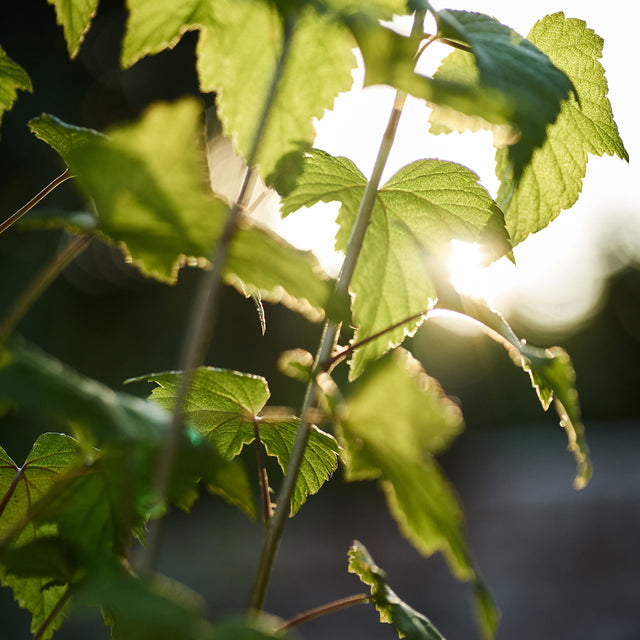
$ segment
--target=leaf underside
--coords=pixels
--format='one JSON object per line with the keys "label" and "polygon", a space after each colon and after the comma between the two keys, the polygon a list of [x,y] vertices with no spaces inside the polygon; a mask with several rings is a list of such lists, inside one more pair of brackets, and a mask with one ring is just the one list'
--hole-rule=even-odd
{"label": "leaf underside", "polygon": [[[31,122],[33,131],[64,158],[87,195],[93,199],[98,212],[98,234],[109,242],[119,245],[144,274],[173,284],[176,280],[179,267],[184,263],[206,265],[214,244],[221,237],[228,212],[227,204],[213,196],[206,185],[197,151],[202,148],[201,127],[201,105],[194,99],[185,99],[172,104],[157,103],[136,123],[116,127],[106,136],[72,126],[46,115]],[[298,250],[266,229],[243,225],[236,234],[223,277],[245,295],[259,295],[269,302],[280,302],[315,321],[324,317],[323,308],[329,297],[330,283],[312,253]]]}
{"label": "leaf underside", "polygon": [[349,559],[348,571],[357,574],[361,581],[371,587],[371,597],[380,615],[380,621],[391,624],[396,630],[401,638],[405,636],[409,640],[444,640],[444,638],[428,618],[418,612],[401,600],[389,586],[385,572],[376,564],[362,543],[355,540],[348,553]]}
{"label": "leaf underside", "polygon": [[[420,160],[401,168],[379,191],[351,284],[353,322],[356,327],[354,342],[358,342],[418,314],[427,312],[435,300],[436,292],[428,271],[432,256],[436,257],[448,248],[448,243],[454,238],[482,244],[490,257],[502,256],[510,248],[501,212],[478,181],[477,175],[461,165],[437,160]],[[283,202],[283,215],[318,202],[340,201],[341,205],[337,221],[340,227],[336,240],[336,249],[344,252],[368,181],[350,160],[313,150],[307,158],[296,188]],[[414,333],[422,320],[414,319],[368,342],[356,351],[351,362],[350,378],[355,378],[361,374],[366,364],[402,342],[406,336]]]}

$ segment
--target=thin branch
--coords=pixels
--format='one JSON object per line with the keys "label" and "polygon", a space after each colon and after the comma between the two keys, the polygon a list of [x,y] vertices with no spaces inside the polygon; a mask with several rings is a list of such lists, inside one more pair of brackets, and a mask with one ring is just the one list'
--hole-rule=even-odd
{"label": "thin branch", "polygon": [[71,594],[71,585],[68,585],[66,590],[42,624],[33,637],[33,640],[40,640],[43,636],[52,622],[66,604]]}
{"label": "thin branch", "polygon": [[[317,387],[316,378],[333,351],[340,327],[336,322],[329,320],[325,325],[323,334],[315,360],[313,374],[306,388],[304,399],[300,414],[300,421],[285,475],[278,497],[274,514],[264,536],[255,578],[249,603],[249,610],[257,611],[262,608],[286,520],[290,512],[290,502],[308,441],[317,399]],[[404,92],[397,92],[389,122],[381,143],[372,175],[366,187],[348,244],[345,258],[335,290],[337,298],[346,297],[363,242],[375,201],[382,173],[391,149],[406,96]]]}
{"label": "thin branch", "polygon": [[273,506],[271,501],[268,475],[264,461],[262,445],[259,430],[258,419],[253,419],[253,426],[255,441],[257,462],[263,510],[263,518],[264,526],[267,526],[273,514]]}
{"label": "thin branch", "polygon": [[9,228],[31,209],[43,199],[52,191],[66,180],[73,177],[70,173],[68,167],[64,172],[55,179],[35,196],[2,223],[0,223],[0,234]]}
{"label": "thin branch", "polygon": [[283,632],[291,628],[316,618],[359,604],[366,604],[372,600],[366,593],[362,593],[344,598],[325,604],[302,613],[287,621],[286,623],[276,630],[276,632]]}
{"label": "thin branch", "polygon": [[[236,232],[241,215],[249,207],[251,194],[258,176],[257,171],[253,169],[264,134],[269,116],[285,66],[292,37],[292,25],[285,24],[283,45],[257,127],[247,161],[248,166],[240,193],[229,213],[222,236],[213,250],[210,260],[212,267],[202,279],[192,308],[180,362],[181,375],[171,423],[161,451],[154,483],[154,500],[161,505],[166,500],[175,463],[179,442],[184,430],[184,406],[196,369],[203,364],[213,331],[222,285],[222,279],[231,243]],[[150,523],[146,546],[141,563],[141,572],[148,574],[154,570],[158,562],[161,546],[163,522],[161,518]]]}
{"label": "thin branch", "polygon": [[419,53],[421,54],[426,46],[432,41],[436,41],[441,43],[463,51],[471,53],[473,51],[471,47],[465,44],[448,38],[442,37],[432,34],[427,33],[423,33],[424,38],[431,41],[421,48]]}
{"label": "thin branch", "polygon": [[0,339],[9,334],[18,324],[37,300],[53,281],[78,254],[85,249],[93,237],[85,233],[72,238],[65,248],[56,255],[36,276],[22,293],[0,325]]}
{"label": "thin branch", "polygon": [[350,355],[354,351],[372,341],[396,329],[409,322],[427,316],[431,310],[425,310],[408,317],[357,342],[350,344],[331,356],[324,364],[327,371],[329,370],[342,360]]}

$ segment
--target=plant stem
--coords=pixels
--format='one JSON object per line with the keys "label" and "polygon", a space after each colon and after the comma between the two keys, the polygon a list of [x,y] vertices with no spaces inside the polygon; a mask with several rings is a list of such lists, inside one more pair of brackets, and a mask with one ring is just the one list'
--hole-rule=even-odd
{"label": "plant stem", "polygon": [[362,593],[344,598],[325,604],[302,613],[287,621],[284,625],[277,629],[277,633],[283,632],[295,626],[299,625],[315,618],[319,617],[359,604],[364,604],[370,602],[371,598],[366,593]]}
{"label": "plant stem", "polygon": [[357,342],[350,344],[331,356],[324,364],[324,368],[328,371],[338,363],[359,348],[374,340],[407,323],[420,318],[425,317],[432,311],[428,309],[414,314],[367,337]]}
{"label": "plant stem", "polygon": [[261,493],[263,512],[263,523],[266,528],[272,515],[273,507],[271,500],[268,477],[266,467],[264,463],[262,444],[259,432],[259,427],[258,420],[254,419],[253,423],[256,451],[259,479]]}
{"label": "plant stem", "polygon": [[[315,411],[317,398],[317,389],[316,376],[321,373],[332,353],[340,328],[339,323],[329,320],[325,325],[323,334],[315,360],[313,374],[306,388],[304,399],[300,414],[300,422],[283,482],[278,497],[274,514],[265,533],[249,604],[250,610],[256,611],[262,608],[286,520],[290,512],[290,503],[310,433],[312,415]],[[345,257],[335,290],[337,299],[347,298],[349,287],[373,209],[381,176],[394,140],[399,120],[407,95],[399,91],[396,95],[392,112],[378,152],[372,175],[367,184],[349,240]]]}
{"label": "plant stem", "polygon": [[33,640],[40,640],[57,615],[58,615],[69,599],[71,595],[71,585],[68,585],[64,593],[49,614],[33,637]]}
{"label": "plant stem", "polygon": [[93,237],[85,233],[72,238],[65,248],[56,255],[36,276],[22,293],[9,312],[0,326],[0,339],[9,334],[17,325],[45,290],[61,272],[88,244]]}
{"label": "plant stem", "polygon": [[[271,110],[285,66],[293,33],[293,23],[285,21],[283,44],[247,160],[247,169],[239,195],[229,213],[222,236],[213,250],[210,260],[212,267],[202,279],[192,307],[179,367],[182,372],[170,426],[161,451],[154,483],[155,502],[162,504],[166,501],[179,443],[184,430],[184,406],[196,369],[204,364],[206,353],[213,331],[222,284],[222,279],[232,240],[237,230],[241,214],[249,208],[251,194],[258,176],[257,170],[253,169]],[[163,518],[150,522],[146,548],[141,561],[141,573],[148,574],[154,570],[158,561],[161,547]]]}
{"label": "plant stem", "polygon": [[55,179],[35,196],[2,223],[0,223],[0,234],[6,230],[16,222],[31,209],[43,199],[58,186],[68,179],[72,177],[68,168],[64,172]]}

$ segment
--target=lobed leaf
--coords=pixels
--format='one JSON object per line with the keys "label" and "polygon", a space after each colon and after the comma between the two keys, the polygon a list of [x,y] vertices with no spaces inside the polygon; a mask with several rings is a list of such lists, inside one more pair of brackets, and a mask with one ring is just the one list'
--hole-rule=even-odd
{"label": "lobed leaf", "polygon": [[[425,374],[418,362],[406,352],[399,350],[368,368],[353,394],[346,402],[340,422],[339,441],[345,451],[347,481],[377,479],[385,494],[390,512],[399,525],[402,532],[420,552],[428,556],[437,551],[443,552],[456,576],[463,580],[472,580],[476,586],[483,583],[474,569],[463,531],[463,514],[457,499],[434,459],[434,455],[441,451],[459,434],[463,427],[462,417],[458,407],[445,396],[437,382]],[[476,604],[486,635],[492,635],[496,630],[488,625],[498,619],[495,607],[489,598],[476,598]],[[477,588],[476,593],[487,593]]]}
{"label": "lobed leaf", "polygon": [[378,567],[362,543],[355,540],[348,552],[349,560],[348,571],[357,574],[361,581],[371,587],[371,597],[380,615],[381,622],[392,624],[401,638],[405,636],[409,640],[444,640],[444,638],[430,620],[400,599],[387,583],[387,577],[384,571]]}
{"label": "lobed leaf", "polygon": [[[357,326],[353,341],[357,343],[380,332],[384,334],[366,343],[356,351],[351,363],[350,377],[355,378],[362,373],[366,364],[403,341],[404,337],[415,332],[422,320],[413,320],[390,331],[386,329],[422,312],[426,313],[435,299],[436,291],[428,272],[429,255],[439,252],[454,238],[483,243],[493,258],[510,250],[501,212],[486,191],[477,183],[478,177],[468,169],[457,164],[435,160],[420,160],[401,169],[379,191],[351,285],[353,322]],[[296,188],[283,202],[283,215],[318,202],[340,201],[341,207],[337,221],[340,227],[336,240],[336,249],[345,251],[367,181],[353,163],[345,158],[336,158],[315,149],[306,161],[305,168]]]}
{"label": "lobed leaf", "polygon": [[[222,456],[229,460],[238,455],[244,446],[255,440],[254,423],[258,429],[260,439],[268,455],[275,457],[282,470],[286,470],[300,419],[291,415],[261,414],[270,395],[266,380],[262,377],[226,370],[203,367],[196,371],[184,409],[185,418],[210,442]],[[337,467],[338,445],[332,436],[312,426],[309,440],[291,501],[291,515],[294,515],[309,495],[316,493]],[[175,405],[180,375],[179,371],[153,374],[137,379],[155,382],[160,386],[155,387],[150,398],[166,409]]]}
{"label": "lobed leaf", "polygon": [[[1,350],[0,399],[43,417],[48,422],[74,431],[80,438],[79,443],[88,459],[81,471],[71,477],[42,503],[38,516],[42,522],[56,523],[56,531],[82,548],[105,548],[120,554],[129,542],[132,532],[142,536],[142,525],[157,507],[154,501],[152,483],[159,451],[169,425],[169,415],[155,404],[121,393],[116,393],[99,383],[85,377],[23,342],[13,339]],[[169,492],[169,500],[184,509],[189,509],[197,494],[196,488],[199,478],[222,472],[226,463],[191,430],[178,444],[177,461]],[[93,448],[100,445],[100,452]]]}
{"label": "lobed leaf", "polygon": [[517,337],[509,325],[499,313],[489,307],[484,300],[463,297],[464,314],[478,322],[488,335],[505,347],[515,364],[528,373],[545,412],[553,402],[559,417],[561,426],[565,429],[568,439],[568,449],[573,454],[577,467],[574,485],[576,489],[584,488],[592,475],[592,466],[581,414],[578,395],[575,384],[575,372],[569,356],[561,347],[543,349],[532,346]]}
{"label": "lobed leaf", "polygon": [[[99,233],[111,242],[120,245],[144,274],[168,282],[176,282],[178,268],[186,262],[204,264],[214,245],[221,237],[228,212],[227,205],[213,196],[204,183],[202,167],[198,157],[201,106],[194,99],[185,99],[173,104],[157,104],[151,107],[139,122],[114,128],[107,137],[90,135],[68,150],[65,157],[86,194],[94,200],[99,214]],[[244,226],[236,232],[226,267],[224,279],[246,295],[256,294],[268,301],[282,303],[314,320],[321,318],[330,290],[329,282],[311,253],[297,250],[276,235],[264,229]],[[60,136],[75,131],[67,126],[55,130]]]}
{"label": "lobed leaf", "polygon": [[79,127],[66,123],[55,116],[44,113],[42,115],[29,121],[28,125],[30,129],[34,134],[38,138],[47,144],[63,158],[66,162],[69,155],[72,151],[92,141],[97,137],[103,136],[100,133],[92,129]]}
{"label": "lobed leaf", "polygon": [[67,45],[69,55],[72,59],[78,54],[80,46],[90,26],[92,20],[97,10],[98,0],[47,0],[49,4],[54,5],[58,24],[63,27],[64,35]]}
{"label": "lobed leaf", "polygon": [[[79,465],[82,460],[78,443],[72,438],[63,434],[45,433],[38,438],[23,464],[19,467],[0,446],[0,540],[4,540],[12,531],[26,520],[36,502],[50,491],[57,481]],[[18,604],[29,611],[32,617],[31,630],[34,634],[53,611],[65,592],[65,584],[50,584],[53,577],[65,578],[50,572],[43,576],[41,571],[24,572],[25,565],[33,563],[34,558],[31,552],[26,557],[10,560],[5,552],[0,558],[0,579],[3,585],[11,587]],[[55,531],[49,527],[33,525],[23,528],[15,541],[17,550],[39,542]],[[43,638],[49,638],[62,623],[69,610],[66,606],[55,617]],[[49,553],[44,559],[50,564],[52,557]]]}
{"label": "lobed leaf", "polygon": [[18,90],[22,90],[31,92],[33,90],[31,81],[25,70],[8,57],[4,50],[0,46],[0,123],[4,112],[11,109],[16,99]]}
{"label": "lobed leaf", "polygon": [[[216,92],[218,113],[225,135],[234,139],[237,151],[247,161],[263,116],[265,102],[270,101],[269,114],[254,163],[269,186],[278,178],[278,162],[286,156],[290,163],[295,155],[301,159],[304,147],[311,145],[315,136],[313,118],[321,118],[325,109],[331,108],[338,93],[348,90],[352,83],[351,70],[355,65],[350,34],[340,23],[304,3],[282,6],[263,0],[242,1],[232,0],[187,0],[165,12],[159,11],[155,0],[127,0],[130,13],[123,48],[123,65],[128,66],[144,55],[174,46],[186,30],[200,29],[197,51],[197,68],[202,92]],[[269,97],[270,88],[285,41],[288,48],[283,70],[274,95]],[[307,81],[310,68],[313,72],[314,82]]]}
{"label": "lobed leaf", "polygon": [[534,25],[528,36],[529,40],[547,54],[552,62],[570,78],[577,96],[564,102],[556,122],[548,127],[546,141],[535,153],[530,164],[525,170],[519,182],[515,182],[510,174],[505,150],[499,149],[496,154],[496,172],[501,182],[498,198],[504,205],[507,227],[515,245],[546,226],[560,214],[561,210],[570,208],[577,200],[581,190],[589,154],[599,155],[610,154],[628,160],[628,155],[619,136],[607,95],[608,89],[603,67],[600,63],[603,41],[582,20],[565,18],[562,12],[544,17]]}
{"label": "lobed leaf", "polygon": [[[436,13],[438,36],[462,43],[470,48],[470,53],[457,51],[450,55],[457,58],[472,56],[478,73],[470,85],[499,91],[507,97],[513,105],[513,116],[509,122],[518,129],[519,139],[508,146],[505,151],[506,168],[512,181],[517,184],[530,161],[534,150],[542,145],[546,137],[546,128],[555,121],[560,111],[561,103],[568,98],[573,88],[570,79],[533,43],[491,17],[484,14],[462,11],[444,10]],[[447,66],[443,66],[435,75],[442,80],[460,80],[460,76],[447,74]]]}

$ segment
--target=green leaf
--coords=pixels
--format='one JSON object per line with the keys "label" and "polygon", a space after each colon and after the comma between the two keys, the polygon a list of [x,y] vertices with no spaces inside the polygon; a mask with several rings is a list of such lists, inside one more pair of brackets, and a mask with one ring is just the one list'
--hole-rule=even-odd
{"label": "green leaf", "polygon": [[496,172],[501,182],[498,200],[504,204],[507,225],[514,245],[543,228],[559,215],[561,210],[570,208],[577,200],[581,190],[589,154],[601,156],[607,153],[628,160],[628,155],[619,136],[607,96],[608,88],[601,62],[603,41],[582,20],[565,18],[563,13],[556,13],[539,20],[528,35],[529,40],[545,52],[556,66],[564,71],[574,84],[578,99],[573,98],[563,103],[557,122],[548,128],[546,142],[535,154],[519,182],[515,184],[510,175],[504,149],[496,152]]}
{"label": "green leaf", "polygon": [[365,63],[365,75],[364,86],[384,84],[388,85],[425,100],[438,109],[454,110],[489,121],[502,128],[508,128],[515,117],[515,106],[511,97],[496,89],[480,87],[477,83],[469,82],[467,78],[449,77],[441,78],[441,74],[437,74],[432,78],[418,74],[414,70],[421,37],[404,37],[386,28],[377,22],[356,15],[349,19],[348,23],[355,36]]}
{"label": "green leaf", "polygon": [[528,373],[543,408],[546,412],[553,400],[562,427],[566,430],[569,444],[568,448],[574,456],[577,468],[574,484],[575,489],[584,489],[592,474],[592,466],[581,415],[578,395],[575,384],[575,372],[569,356],[564,350],[558,347],[543,349],[532,346],[517,337],[509,325],[499,313],[492,309],[483,300],[464,297],[463,302],[464,313],[478,322],[488,335],[505,347],[515,364]]}
{"label": "green leaf", "polygon": [[[216,92],[218,113],[225,135],[233,137],[238,152],[246,161],[253,145],[285,38],[290,39],[283,72],[270,105],[269,115],[255,162],[268,185],[270,175],[275,177],[279,160],[290,154],[302,156],[302,149],[312,143],[315,136],[313,118],[321,118],[326,108],[330,110],[338,93],[349,89],[352,83],[351,70],[355,65],[350,34],[337,21],[308,7],[297,6],[286,17],[289,27],[286,37],[281,15],[272,3],[261,0],[246,1],[228,0],[207,1],[189,0],[174,10],[160,12],[156,0],[128,0],[130,14],[123,49],[123,65],[128,66],[144,55],[173,46],[188,29],[201,29],[197,49],[197,66],[202,92]],[[309,69],[313,70],[313,82],[308,81]]]}
{"label": "green leaf", "polygon": [[[4,538],[24,522],[35,503],[52,489],[56,481],[78,466],[81,460],[78,442],[63,434],[47,433],[40,436],[23,464],[19,467],[0,446],[0,494],[2,498],[0,505],[0,540]],[[29,611],[32,617],[31,631],[35,633],[51,613],[65,592],[65,587],[50,585],[51,576],[34,575],[17,575],[9,572],[3,555],[0,559],[0,577],[3,585],[10,586],[19,605]],[[22,527],[20,535],[14,540],[14,545],[19,548],[39,540],[43,537],[55,532],[51,527],[34,526]],[[49,638],[61,624],[67,612],[65,608],[57,614],[44,638]]]}
{"label": "green leaf", "polygon": [[93,129],[83,128],[68,124],[64,122],[55,116],[44,113],[42,115],[29,121],[29,127],[36,137],[46,143],[66,161],[69,154],[75,149],[94,140],[97,137],[103,135]]}
{"label": "green leaf", "polygon": [[[222,235],[229,208],[205,187],[203,169],[198,150],[202,145],[200,130],[201,105],[193,99],[185,99],[173,104],[157,104],[151,107],[139,122],[114,128],[108,138],[96,137],[71,150],[68,156],[71,169],[85,191],[95,202],[99,216],[99,232],[113,243],[120,245],[145,274],[169,282],[176,282],[178,267],[186,262],[203,264]],[[311,253],[297,250],[273,233],[243,224],[234,237],[226,267],[224,279],[246,295],[259,294],[264,300],[282,303],[314,320],[323,317],[322,308],[329,296],[329,282]]]}
{"label": "green leaf", "polygon": [[25,70],[10,59],[0,46],[0,123],[4,112],[11,109],[16,99],[18,90],[32,91],[32,85],[29,77]]}
{"label": "green leaf", "polygon": [[[390,512],[404,534],[420,552],[428,556],[437,551],[443,551],[456,577],[483,585],[475,569],[463,534],[463,514],[455,495],[440,470],[433,456],[448,446],[463,428],[462,416],[457,406],[446,397],[436,380],[428,377],[417,362],[406,352],[399,350],[368,368],[346,403],[340,422],[339,440],[345,451],[347,481],[377,479],[385,494]],[[488,622],[497,619],[495,607],[489,598],[477,598],[476,602],[486,635],[492,635],[495,630],[488,627]]]}
{"label": "green leaf", "polygon": [[[568,98],[572,89],[572,84],[565,74],[553,64],[551,60],[531,42],[488,15],[462,11],[443,10],[437,13],[438,35],[467,45],[471,52],[455,51],[452,56],[472,56],[477,68],[477,82],[480,87],[500,91],[512,101],[514,112],[511,122],[519,131],[519,140],[508,146],[505,152],[509,175],[515,184],[519,181],[535,149],[542,145],[546,136],[546,127],[556,121],[562,102]],[[441,79],[452,80],[445,68],[436,75]]]}
{"label": "green leaf", "polygon": [[63,29],[68,51],[70,57],[73,58],[78,54],[80,46],[90,26],[92,20],[97,10],[98,0],[48,0],[48,3],[55,6],[57,22]]}
{"label": "green leaf", "polygon": [[[197,370],[185,406],[185,417],[198,431],[201,435],[209,440],[223,457],[230,459],[238,455],[244,446],[255,440],[254,424],[257,424],[260,439],[268,455],[275,456],[284,473],[287,466],[299,421],[297,417],[291,415],[261,414],[270,394],[266,380],[258,376],[226,370],[205,367]],[[338,445],[333,437],[313,426],[292,499],[290,515],[294,515],[310,494],[315,494],[337,467]],[[180,376],[179,371],[153,374],[137,379],[152,381],[159,385],[152,392],[150,398],[165,408],[174,407]]]}
{"label": "green leaf", "polygon": [[[429,255],[440,253],[453,238],[484,244],[492,258],[503,254],[510,249],[501,212],[470,170],[457,164],[435,160],[419,160],[401,169],[379,191],[351,285],[353,321],[357,328],[353,339],[356,343],[422,312],[426,313],[435,299],[435,289],[428,272]],[[297,187],[283,202],[283,215],[318,202],[341,201],[336,249],[344,251],[358,211],[367,180],[351,161],[315,150],[307,161]],[[411,321],[368,342],[357,350],[351,362],[350,378],[354,378],[361,374],[366,364],[402,341],[406,335],[414,333],[422,319]]]}
{"label": "green leaf", "polygon": [[34,347],[23,341],[13,338],[0,348],[0,399],[14,403],[22,409],[44,416],[50,424],[55,424],[73,430],[87,449],[96,444],[143,441],[159,442],[169,425],[169,417],[155,405],[127,394],[115,392],[101,383],[85,377]]}
{"label": "green leaf", "polygon": [[422,614],[412,608],[399,598],[393,590],[388,586],[386,574],[374,561],[362,543],[355,540],[348,553],[349,559],[349,572],[357,574],[361,581],[371,587],[371,597],[380,615],[381,622],[388,623],[394,626],[400,637],[405,637],[409,640],[444,640],[444,638],[432,623]]}
{"label": "green leaf", "polygon": [[111,640],[177,640],[214,640],[210,625],[204,617],[204,603],[200,597],[183,585],[163,577],[157,577],[150,581],[142,580],[131,575],[116,565],[111,566],[107,565],[93,571],[87,578],[78,594],[79,599],[88,606],[101,606],[107,624],[111,626]]}
{"label": "green leaf", "polygon": [[[74,431],[80,438],[80,444],[90,461],[82,473],[70,479],[60,495],[49,496],[42,520],[57,523],[58,530],[81,546],[114,548],[120,554],[129,541],[132,530],[141,535],[141,527],[154,508],[152,486],[159,451],[169,426],[170,416],[155,404],[123,393],[116,393],[107,387],[74,371],[57,360],[14,338],[0,352],[3,366],[0,370],[0,398],[42,417],[50,424],[59,424]],[[177,461],[169,493],[170,501],[187,510],[197,496],[196,487],[199,478],[220,471],[226,465],[215,452],[192,431],[188,432],[178,445]],[[93,448],[100,445],[100,454]]]}

